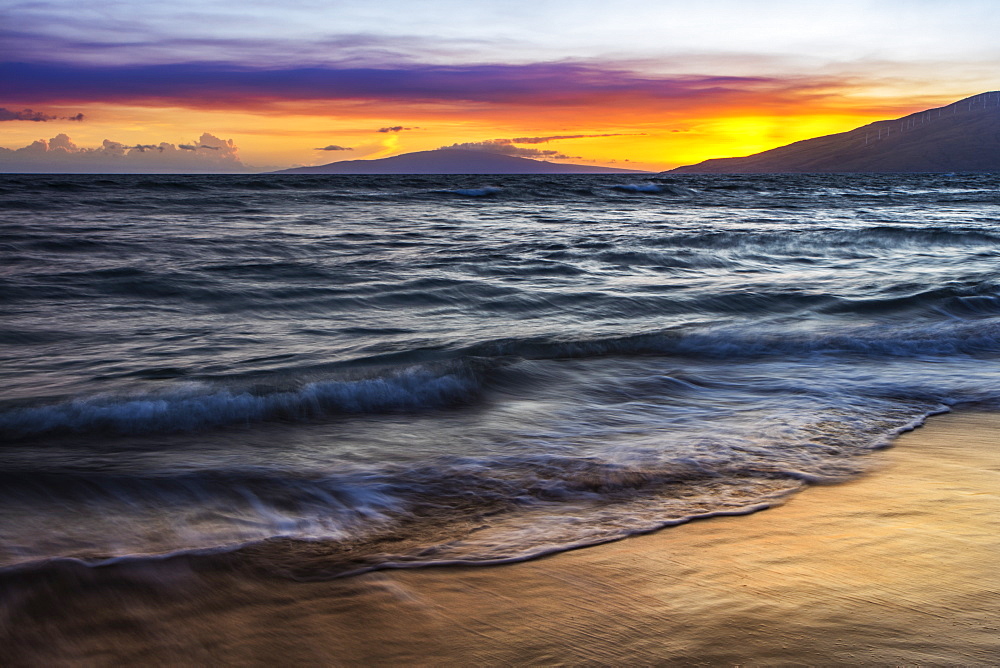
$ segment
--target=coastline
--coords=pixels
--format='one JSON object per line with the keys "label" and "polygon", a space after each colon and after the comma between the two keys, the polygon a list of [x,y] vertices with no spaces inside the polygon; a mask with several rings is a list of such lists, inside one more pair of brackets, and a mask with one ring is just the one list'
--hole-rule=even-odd
{"label": "coastline", "polygon": [[346,579],[305,583],[247,576],[237,570],[195,571],[183,560],[88,569],[67,567],[64,577],[11,591],[0,613],[0,660],[4,665],[221,664],[427,665],[622,664],[694,665],[919,664],[986,664],[1000,654],[1000,577],[994,573],[1000,539],[1000,413],[958,412],[929,418],[925,426],[899,437],[892,448],[874,454],[880,463],[870,474],[848,483],[808,488],[781,506],[747,516],[713,518],[615,542],[512,565],[380,571]]}

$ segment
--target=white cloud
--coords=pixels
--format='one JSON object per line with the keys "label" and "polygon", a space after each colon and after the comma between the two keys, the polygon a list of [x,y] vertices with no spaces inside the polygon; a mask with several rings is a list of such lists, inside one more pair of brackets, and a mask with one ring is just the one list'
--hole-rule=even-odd
{"label": "white cloud", "polygon": [[47,140],[41,139],[19,149],[0,148],[0,172],[29,173],[224,173],[257,171],[242,163],[233,140],[223,140],[205,132],[197,141],[178,145],[166,142],[155,144],[129,145],[106,139],[101,146],[93,148],[79,147],[64,133]]}
{"label": "white cloud", "polygon": [[83,4],[76,0],[35,0],[11,3],[5,19],[8,32],[0,47],[11,59],[24,60],[120,63],[237,61],[247,63],[321,63],[350,61],[358,64],[414,61],[437,64],[508,63],[597,58],[602,61],[728,55],[726,66],[738,65],[743,55],[782,55],[797,59],[807,54],[817,63],[852,63],[859,59],[914,62],[995,61],[999,49],[996,30],[1000,7],[996,0],[844,0],[837,2],[803,2],[799,0],[636,0],[626,3],[609,3],[604,0],[488,0],[383,0],[376,2],[314,0],[222,2],[190,0],[156,3],[117,0]]}

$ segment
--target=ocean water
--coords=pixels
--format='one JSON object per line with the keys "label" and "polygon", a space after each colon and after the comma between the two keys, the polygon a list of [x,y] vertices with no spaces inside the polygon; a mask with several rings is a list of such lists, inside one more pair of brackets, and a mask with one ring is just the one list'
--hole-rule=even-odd
{"label": "ocean water", "polygon": [[94,564],[181,554],[241,560],[294,577],[329,577],[385,567],[443,563],[498,563],[609,540],[702,517],[760,510],[812,484],[834,484],[869,471],[878,450],[931,414],[969,403],[995,408],[1000,398],[1000,175],[644,176],[1,176],[0,197],[0,567],[8,569],[68,558]]}

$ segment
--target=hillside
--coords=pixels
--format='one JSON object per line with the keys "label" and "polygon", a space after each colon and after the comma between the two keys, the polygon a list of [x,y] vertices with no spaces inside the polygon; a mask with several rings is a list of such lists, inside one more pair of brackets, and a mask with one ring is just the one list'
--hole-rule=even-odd
{"label": "hillside", "polygon": [[745,157],[711,159],[700,163],[676,168],[671,173],[810,173],[835,172],[1000,172],[1000,92],[992,91],[970,97],[940,108],[929,109],[897,119],[880,121],[846,132],[801,141]]}

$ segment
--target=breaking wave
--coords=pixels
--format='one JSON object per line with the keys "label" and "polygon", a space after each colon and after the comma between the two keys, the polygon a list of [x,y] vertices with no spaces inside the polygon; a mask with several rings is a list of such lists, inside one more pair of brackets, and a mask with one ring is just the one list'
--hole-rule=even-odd
{"label": "breaking wave", "polygon": [[77,399],[53,405],[14,409],[0,414],[0,434],[7,439],[67,432],[102,432],[124,434],[189,431],[223,425],[275,420],[305,420],[333,414],[371,413],[444,407],[470,401],[476,394],[478,387],[475,378],[469,375],[438,373],[425,369],[404,370],[385,377],[310,382],[295,390],[276,391],[217,389],[201,384],[194,384],[167,392],[134,396],[99,396]]}

